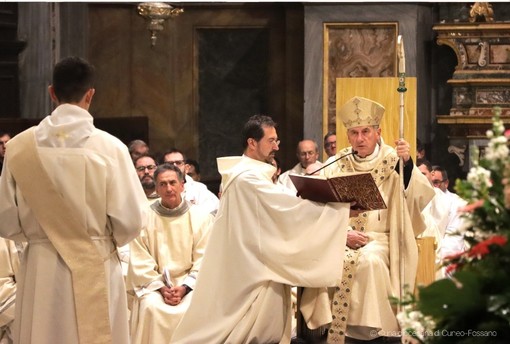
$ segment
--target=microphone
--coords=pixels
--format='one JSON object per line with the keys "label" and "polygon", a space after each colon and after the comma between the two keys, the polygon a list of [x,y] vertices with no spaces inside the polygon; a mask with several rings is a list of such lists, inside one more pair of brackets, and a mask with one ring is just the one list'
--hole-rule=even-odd
{"label": "microphone", "polygon": [[344,155],[323,166],[316,170],[311,173],[304,174],[307,176],[312,175],[313,175],[326,167],[336,162],[341,159],[350,155],[356,155],[358,152],[356,150],[352,150],[352,152]]}

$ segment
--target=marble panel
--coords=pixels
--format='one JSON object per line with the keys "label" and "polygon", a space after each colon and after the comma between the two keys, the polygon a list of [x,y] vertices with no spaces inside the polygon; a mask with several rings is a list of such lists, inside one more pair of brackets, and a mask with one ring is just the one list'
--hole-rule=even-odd
{"label": "marble panel", "polygon": [[324,100],[328,129],[334,127],[336,122],[336,78],[386,77],[393,77],[397,76],[396,65],[396,42],[398,27],[398,23],[344,23],[340,24],[326,23],[324,27],[324,65],[323,70],[325,82],[324,89],[326,96]]}
{"label": "marble panel", "polygon": [[268,63],[267,54],[269,42],[268,30],[263,28],[223,28],[207,29],[197,29],[198,61],[198,120],[199,146],[201,166],[205,179],[216,177],[216,157],[230,155],[240,155],[241,142],[239,133],[243,125],[250,116],[257,113],[268,113]]}

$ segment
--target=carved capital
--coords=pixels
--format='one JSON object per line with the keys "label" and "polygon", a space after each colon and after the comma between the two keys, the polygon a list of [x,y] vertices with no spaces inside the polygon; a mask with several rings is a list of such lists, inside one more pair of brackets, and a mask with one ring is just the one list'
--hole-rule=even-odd
{"label": "carved capital", "polygon": [[448,152],[451,153],[455,154],[459,159],[459,165],[460,167],[464,166],[465,155],[466,145],[463,145],[459,147],[454,145],[450,145],[448,148]]}

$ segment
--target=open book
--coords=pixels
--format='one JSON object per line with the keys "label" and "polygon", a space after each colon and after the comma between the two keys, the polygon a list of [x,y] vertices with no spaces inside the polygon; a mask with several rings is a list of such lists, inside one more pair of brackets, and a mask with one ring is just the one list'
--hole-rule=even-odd
{"label": "open book", "polygon": [[309,176],[289,175],[297,190],[297,195],[308,200],[325,203],[330,202],[357,202],[352,208],[359,210],[369,210],[386,209],[387,207],[370,173],[354,173],[332,178],[327,178],[323,176]]}

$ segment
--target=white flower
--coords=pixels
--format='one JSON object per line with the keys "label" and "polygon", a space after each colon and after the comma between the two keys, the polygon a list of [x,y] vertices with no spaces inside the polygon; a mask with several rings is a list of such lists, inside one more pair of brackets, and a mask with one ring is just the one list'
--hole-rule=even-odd
{"label": "white flower", "polygon": [[484,196],[487,192],[488,188],[492,187],[491,175],[490,171],[478,165],[471,168],[469,172],[467,177],[467,181],[472,185],[473,191],[472,198],[477,200],[480,196]]}
{"label": "white flower", "polygon": [[419,320],[422,316],[421,312],[416,311],[412,311],[410,312],[409,313],[409,318],[414,321],[415,321]]}

